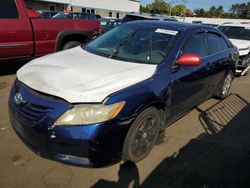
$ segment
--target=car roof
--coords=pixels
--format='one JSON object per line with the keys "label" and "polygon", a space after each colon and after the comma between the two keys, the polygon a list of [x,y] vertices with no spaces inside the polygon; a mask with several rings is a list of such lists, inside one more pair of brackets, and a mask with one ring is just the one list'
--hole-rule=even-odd
{"label": "car roof", "polygon": [[59,11],[55,11],[47,10],[36,10],[36,12],[48,12],[55,13],[55,12],[59,13]]}
{"label": "car roof", "polygon": [[224,26],[237,27],[245,27],[250,28],[250,24],[246,24],[234,23],[225,23],[227,24],[223,24],[220,26]]}
{"label": "car roof", "polygon": [[170,16],[165,16],[157,14],[143,13],[127,13],[128,16],[133,16],[145,18],[152,19],[150,18],[155,19],[162,20],[167,19],[178,20],[174,17]]}
{"label": "car roof", "polygon": [[205,22],[201,24],[208,25],[215,25],[219,26],[219,24],[213,23],[209,23]]}
{"label": "car roof", "polygon": [[113,17],[103,17],[101,18],[108,19],[117,19],[119,18]]}
{"label": "car roof", "polygon": [[149,20],[138,20],[140,21],[127,22],[123,24],[138,25],[142,25],[156,27],[163,29],[170,29],[180,31],[184,31],[188,29],[197,29],[201,28],[210,29],[208,30],[214,29],[214,28],[204,25],[198,24],[194,24],[183,22],[177,22],[167,21]]}
{"label": "car roof", "polygon": [[67,12],[65,13],[74,14],[89,14],[91,13],[83,12]]}

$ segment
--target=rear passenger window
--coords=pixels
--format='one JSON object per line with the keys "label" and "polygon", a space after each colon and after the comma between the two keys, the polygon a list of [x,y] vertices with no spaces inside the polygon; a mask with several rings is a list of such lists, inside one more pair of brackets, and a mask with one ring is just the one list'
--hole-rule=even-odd
{"label": "rear passenger window", "polygon": [[204,37],[204,33],[199,33],[197,34],[196,34],[190,37],[185,44],[182,50],[182,54],[194,54],[199,55],[203,57],[205,56],[205,52]]}
{"label": "rear passenger window", "polygon": [[18,18],[18,13],[14,0],[0,0],[0,19],[3,18]]}
{"label": "rear passenger window", "polygon": [[216,34],[211,33],[207,33],[207,42],[208,46],[209,54],[212,54],[217,53],[226,49],[229,48],[227,43],[226,42],[223,37]]}

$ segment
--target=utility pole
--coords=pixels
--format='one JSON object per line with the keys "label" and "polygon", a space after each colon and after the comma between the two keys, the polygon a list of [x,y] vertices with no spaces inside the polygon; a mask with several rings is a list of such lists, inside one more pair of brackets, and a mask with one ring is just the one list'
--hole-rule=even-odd
{"label": "utility pole", "polygon": [[170,3],[170,4],[169,16],[171,16],[172,12],[172,3],[174,6],[174,0],[171,0]]}
{"label": "utility pole", "polygon": [[69,0],[69,10],[72,11],[72,0]]}
{"label": "utility pole", "polygon": [[[182,0],[186,8],[186,5],[189,1],[190,0]],[[185,21],[186,10],[185,8],[184,13],[184,15],[183,16]]]}

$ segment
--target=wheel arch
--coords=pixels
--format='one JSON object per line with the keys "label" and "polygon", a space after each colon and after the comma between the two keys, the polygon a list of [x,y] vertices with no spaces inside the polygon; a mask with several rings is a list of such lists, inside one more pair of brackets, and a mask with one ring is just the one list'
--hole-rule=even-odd
{"label": "wheel arch", "polygon": [[166,107],[166,103],[163,101],[159,99],[157,99],[141,107],[136,110],[136,116],[137,116],[141,113],[148,108],[152,107],[157,108],[155,109],[159,112],[161,124],[161,130],[164,129],[164,126],[166,122],[166,114],[167,112]]}
{"label": "wheel arch", "polygon": [[59,34],[56,41],[56,47],[55,51],[61,51],[63,47],[67,42],[72,41],[77,41],[82,43],[86,42],[91,39],[91,37],[90,32],[84,31],[65,31],[67,32],[63,32],[59,33]]}

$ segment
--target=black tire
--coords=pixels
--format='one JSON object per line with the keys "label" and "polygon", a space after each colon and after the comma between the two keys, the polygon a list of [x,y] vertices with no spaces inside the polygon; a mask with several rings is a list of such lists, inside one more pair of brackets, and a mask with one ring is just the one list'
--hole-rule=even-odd
{"label": "black tire", "polygon": [[159,134],[160,128],[160,117],[159,113],[157,109],[153,107],[150,107],[143,111],[136,119],[130,128],[127,135],[124,143],[122,156],[122,160],[127,161],[137,162],[143,159],[149,154],[153,147],[156,141]]}
{"label": "black tire", "polygon": [[220,87],[218,93],[214,96],[219,99],[224,99],[228,94],[231,87],[232,82],[234,77],[234,75],[232,71],[229,71],[226,75]]}
{"label": "black tire", "polygon": [[242,76],[246,76],[249,72],[250,70],[249,65],[250,67],[250,54],[248,54],[245,58],[246,64],[245,62],[244,69],[248,69],[247,70],[245,73],[243,70],[244,74],[242,74]]}
{"label": "black tire", "polygon": [[241,73],[236,73],[235,71],[235,75],[234,73],[235,77],[240,77],[241,75]]}
{"label": "black tire", "polygon": [[77,46],[81,44],[80,42],[76,41],[70,41],[66,43],[65,43],[62,49],[62,50],[66,50]]}

